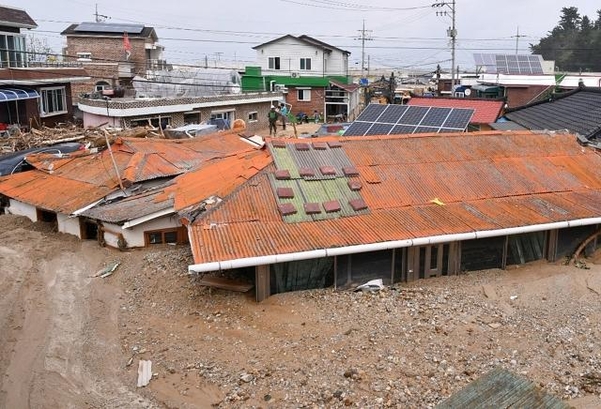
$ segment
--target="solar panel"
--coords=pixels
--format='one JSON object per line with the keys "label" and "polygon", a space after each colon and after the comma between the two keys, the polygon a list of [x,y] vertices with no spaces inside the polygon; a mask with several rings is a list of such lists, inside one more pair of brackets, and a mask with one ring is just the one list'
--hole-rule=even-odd
{"label": "solar panel", "polygon": [[474,53],[474,58],[476,66],[483,67],[487,73],[514,74],[540,75],[544,73],[542,66],[542,58],[540,55],[518,54],[492,54]]}
{"label": "solar panel", "polygon": [[388,105],[373,104],[369,104],[361,113],[357,118],[357,121],[375,121],[381,115],[383,111]]}
{"label": "solar panel", "polygon": [[425,118],[421,122],[420,126],[428,126],[440,128],[443,125],[451,110],[450,108],[432,107],[428,112]]}
{"label": "solar panel", "polygon": [[474,109],[467,109],[454,109],[450,112],[443,125],[444,128],[457,129],[465,129],[474,113]]}
{"label": "solar panel", "polygon": [[392,130],[394,125],[392,124],[388,124],[374,123],[372,127],[369,129],[365,135],[388,135],[391,130]]}
{"label": "solar panel", "polygon": [[419,125],[423,119],[426,115],[430,108],[422,106],[411,106],[409,110],[404,114],[402,118],[399,119],[398,124],[405,125]]}
{"label": "solar panel", "polygon": [[144,25],[132,24],[125,24],[105,23],[87,22],[83,22],[76,27],[73,31],[84,32],[91,32],[114,33],[121,33],[121,34],[125,32],[133,34],[140,34],[144,28]]}
{"label": "solar panel", "polygon": [[387,107],[377,120],[377,122],[382,123],[386,123],[395,124],[403,115],[407,110],[407,106],[403,105],[388,105]]}
{"label": "solar panel", "polygon": [[372,125],[372,123],[364,122],[359,122],[355,121],[345,130],[344,135],[347,136],[364,136],[369,129]]}
{"label": "solar panel", "polygon": [[474,109],[456,108],[450,108],[419,106],[370,104],[346,130],[344,136],[389,135],[420,133],[459,132],[465,131],[474,113]]}
{"label": "solar panel", "polygon": [[395,135],[406,134],[412,134],[415,132],[416,128],[415,126],[399,125],[395,125],[390,133],[391,134]]}

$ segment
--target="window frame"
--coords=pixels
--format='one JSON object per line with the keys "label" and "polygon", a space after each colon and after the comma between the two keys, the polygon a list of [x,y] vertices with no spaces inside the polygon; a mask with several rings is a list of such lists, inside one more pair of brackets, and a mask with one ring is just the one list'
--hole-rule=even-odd
{"label": "window frame", "polygon": [[302,102],[310,102],[311,100],[311,88],[297,88],[297,101]]}
{"label": "window frame", "polygon": [[311,71],[312,67],[312,62],[310,57],[306,58],[300,58],[299,63],[300,70],[307,71]]}
{"label": "window frame", "polygon": [[258,122],[258,111],[250,111],[252,112],[248,112],[247,119],[248,117],[248,122],[251,123]]}
{"label": "window frame", "polygon": [[278,55],[278,57],[268,57],[268,68],[272,70],[281,70],[281,59]]}
{"label": "window frame", "polygon": [[[66,90],[66,86],[58,86],[52,87],[40,88],[40,92],[39,107],[40,117],[49,117],[58,115],[62,115],[69,112],[68,111]],[[53,105],[61,105],[59,110],[49,110],[48,99],[50,93]],[[55,99],[55,94],[59,92],[60,90],[61,96],[60,101],[57,99]]]}

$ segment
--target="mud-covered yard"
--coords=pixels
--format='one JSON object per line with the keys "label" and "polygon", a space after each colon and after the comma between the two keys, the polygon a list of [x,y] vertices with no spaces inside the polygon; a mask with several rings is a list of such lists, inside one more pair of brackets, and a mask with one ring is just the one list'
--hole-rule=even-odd
{"label": "mud-covered yard", "polygon": [[[541,262],[506,271],[493,270],[397,285],[378,293],[320,290],[275,295],[257,304],[250,295],[201,288],[186,272],[191,259],[188,248],[170,246],[126,252],[103,248],[93,241],[82,242],[70,236],[52,232],[52,226],[2,214],[0,224],[0,408],[212,408],[385,407],[430,408],[494,367],[503,367],[532,380],[552,394],[581,409],[601,407],[601,263],[601,257],[587,259],[587,269],[555,263]],[[147,387],[136,388],[138,360],[152,360],[153,378]],[[121,263],[110,277],[94,277],[98,271],[116,261]]]}

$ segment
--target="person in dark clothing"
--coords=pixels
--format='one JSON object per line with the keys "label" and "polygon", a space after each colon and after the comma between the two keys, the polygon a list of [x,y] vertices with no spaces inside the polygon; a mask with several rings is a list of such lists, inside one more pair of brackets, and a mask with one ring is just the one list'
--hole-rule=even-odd
{"label": "person in dark clothing", "polygon": [[274,106],[270,106],[272,107],[268,113],[269,131],[269,135],[271,136],[273,130],[273,134],[275,137],[277,130],[277,128],[278,112],[276,111]]}

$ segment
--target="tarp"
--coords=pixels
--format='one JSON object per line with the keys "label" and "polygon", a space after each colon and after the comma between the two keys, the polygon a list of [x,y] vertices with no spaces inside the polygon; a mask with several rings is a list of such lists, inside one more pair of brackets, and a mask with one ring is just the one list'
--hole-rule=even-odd
{"label": "tarp", "polygon": [[29,89],[5,88],[0,88],[0,102],[9,101],[21,100],[28,99],[35,99],[40,97],[37,91]]}

